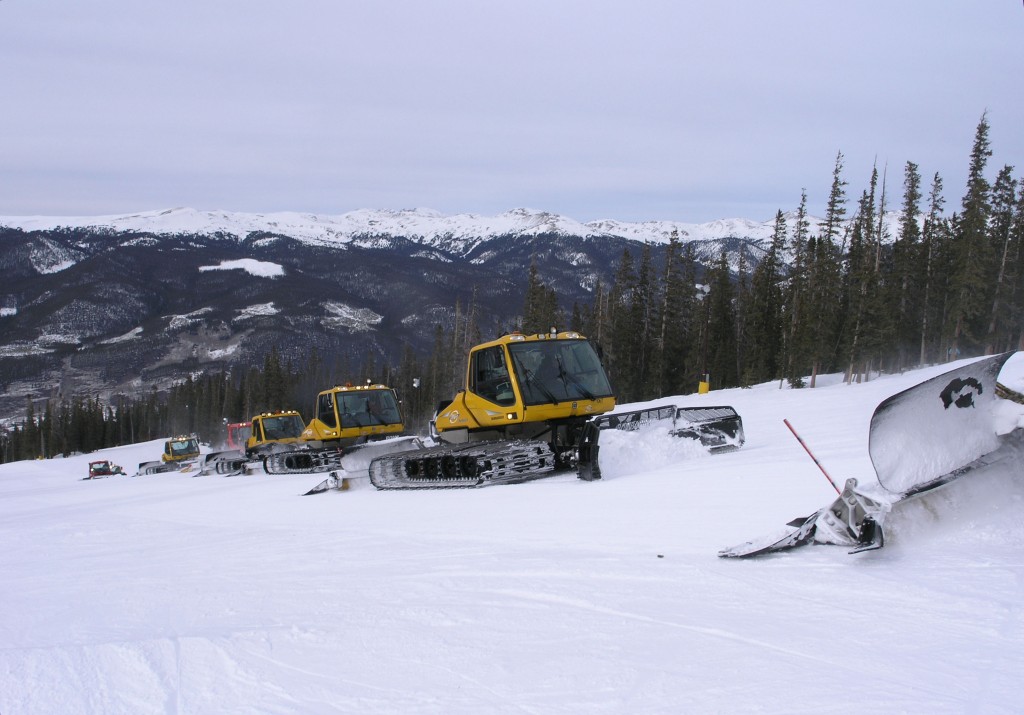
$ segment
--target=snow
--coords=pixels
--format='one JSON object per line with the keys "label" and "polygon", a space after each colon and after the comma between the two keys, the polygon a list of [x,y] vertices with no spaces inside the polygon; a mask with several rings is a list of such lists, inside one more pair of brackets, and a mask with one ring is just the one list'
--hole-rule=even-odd
{"label": "snow", "polygon": [[333,301],[326,301],[323,306],[329,315],[321,320],[323,325],[330,328],[344,328],[354,332],[365,332],[371,330],[383,321],[383,316],[367,308],[355,308],[346,304]]}
{"label": "snow", "polygon": [[1019,713],[1019,679],[1023,664],[1024,480],[1002,470],[975,473],[924,497],[897,505],[887,519],[886,548],[853,556],[840,547],[814,546],[754,560],[720,560],[718,550],[773,531],[828,504],[836,494],[782,422],[787,417],[835,480],[873,481],[866,436],[872,411],[881,400],[949,369],[939,366],[858,384],[780,391],[778,383],[656,401],[695,405],[731,404],[743,417],[748,443],[736,452],[710,456],[656,432],[602,434],[603,481],[584,483],[569,475],[490,489],[377,492],[359,477],[347,491],[300,498],[322,475],[193,478],[181,473],[80,481],[90,460],[108,457],[129,470],[160,453],[159,441],[62,459],[0,465],[0,712],[7,713],[591,713],[830,712]]}
{"label": "snow", "polygon": [[[31,231],[42,231],[63,228],[88,228],[102,233],[146,232],[156,235],[196,234],[243,238],[255,232],[286,236],[316,245],[343,245],[356,242],[365,245],[380,236],[400,236],[434,247],[468,253],[488,238],[511,235],[532,236],[556,234],[590,237],[618,236],[641,242],[667,243],[674,232],[684,242],[739,237],[769,241],[774,231],[774,220],[760,221],[738,218],[701,223],[660,220],[629,222],[606,219],[584,223],[571,218],[536,209],[516,208],[492,217],[468,213],[448,215],[426,208],[396,210],[362,209],[339,215],[327,215],[289,212],[257,213],[199,210],[182,207],[121,215],[68,217],[56,216],[0,216],[0,225]],[[891,235],[898,219],[894,211],[885,216]],[[817,231],[821,218],[807,217],[811,232]],[[153,241],[148,238],[132,238],[125,245]],[[786,217],[791,230],[797,218],[791,214]],[[59,271],[71,264],[60,263]]]}
{"label": "snow", "polygon": [[215,266],[202,266],[198,268],[200,272],[216,270],[242,270],[254,276],[274,278],[279,277],[284,275],[284,270],[282,266],[276,263],[245,258],[247,259],[242,259],[223,261],[219,264]]}
{"label": "snow", "polygon": [[276,308],[273,301],[267,303],[250,305],[236,311],[239,313],[231,321],[240,321],[253,318],[269,316],[278,314],[280,310]]}
{"label": "snow", "polygon": [[126,333],[116,337],[100,341],[100,344],[115,344],[136,339],[142,335],[143,331],[142,327],[136,327]]}

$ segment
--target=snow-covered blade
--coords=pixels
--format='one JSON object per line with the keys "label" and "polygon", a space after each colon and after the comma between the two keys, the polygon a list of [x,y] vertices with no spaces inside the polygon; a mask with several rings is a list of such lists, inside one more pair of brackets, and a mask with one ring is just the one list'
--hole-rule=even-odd
{"label": "snow-covered blade", "polygon": [[1001,442],[996,432],[997,378],[1011,352],[978,361],[938,376],[890,397],[879,404],[872,417],[869,436],[869,452],[880,485],[893,494],[904,496],[934,488],[949,481],[958,469],[999,448]]}
{"label": "snow-covered blade", "polygon": [[[425,445],[424,438],[417,436],[402,436],[363,443],[345,448],[341,454],[337,468],[331,471],[329,477],[302,495],[309,495],[323,493],[332,489],[343,490],[347,487],[347,475],[364,477],[370,472],[370,466],[375,459],[398,453],[416,449],[422,449]],[[339,471],[344,476],[339,477]]]}
{"label": "snow-covered blade", "polygon": [[212,452],[202,456],[200,461],[199,476],[204,476],[215,473],[223,475],[236,472],[244,468],[244,464],[249,460],[241,450],[232,449]]}
{"label": "snow-covered blade", "polygon": [[1019,470],[1024,461],[1024,431],[1017,429],[1002,435],[997,431],[999,400],[1021,401],[1020,393],[996,381],[1011,352],[959,367],[887,398],[874,410],[869,431],[869,453],[881,487],[892,497],[888,499],[875,498],[857,489],[857,480],[849,479],[839,497],[831,505],[809,516],[789,522],[790,530],[719,551],[720,557],[749,557],[793,548],[812,543],[836,544],[852,547],[852,553],[881,548],[884,544],[883,520],[894,504],[933,490],[980,468],[1005,463]]}
{"label": "snow-covered blade", "polygon": [[696,439],[713,451],[721,451],[739,448],[745,441],[742,420],[736,410],[731,406],[681,407],[674,405],[664,405],[634,411],[613,413],[595,418],[594,422],[600,430],[613,429],[631,431],[656,422],[671,423],[673,436]]}
{"label": "snow-covered blade", "polygon": [[154,461],[149,461],[140,463],[136,474],[132,475],[133,477],[172,472],[190,472],[196,466],[196,461],[174,462],[165,462],[158,460]]}

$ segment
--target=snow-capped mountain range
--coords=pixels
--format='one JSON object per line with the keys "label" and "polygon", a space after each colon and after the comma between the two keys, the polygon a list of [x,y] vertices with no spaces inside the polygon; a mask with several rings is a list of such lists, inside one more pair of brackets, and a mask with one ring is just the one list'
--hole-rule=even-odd
{"label": "snow-capped mountain range", "polygon": [[[0,217],[0,225],[30,231],[51,231],[61,229],[84,229],[114,233],[134,232],[158,235],[195,234],[243,238],[252,233],[268,233],[284,235],[304,242],[334,245],[352,242],[374,236],[401,236],[423,244],[450,249],[458,245],[464,253],[491,237],[561,235],[592,239],[615,237],[658,244],[667,244],[674,231],[682,241],[701,241],[740,238],[763,241],[771,238],[775,220],[761,222],[745,219],[724,219],[700,224],[671,221],[626,222],[609,219],[583,223],[571,218],[543,211],[519,208],[494,216],[471,214],[444,215],[431,209],[379,210],[359,210],[337,215],[286,212],[266,213],[246,213],[175,208],[119,215],[78,217],[50,217],[36,216]],[[815,232],[821,219],[810,217],[810,230]]]}

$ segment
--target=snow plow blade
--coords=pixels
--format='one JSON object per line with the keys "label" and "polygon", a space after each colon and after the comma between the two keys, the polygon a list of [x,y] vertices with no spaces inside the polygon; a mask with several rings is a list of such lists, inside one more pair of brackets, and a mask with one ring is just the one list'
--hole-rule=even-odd
{"label": "snow plow blade", "polygon": [[741,417],[732,406],[680,407],[674,405],[666,405],[634,411],[615,413],[594,418],[593,422],[600,429],[636,430],[647,425],[657,423],[671,423],[671,434],[678,437],[696,439],[713,452],[734,450],[743,445],[745,438]]}
{"label": "snow plow blade", "polygon": [[996,381],[1011,352],[974,362],[925,381],[884,400],[874,409],[869,432],[869,453],[880,487],[889,497],[872,498],[857,489],[857,481],[849,478],[841,495],[831,505],[810,516],[790,522],[788,531],[719,551],[721,557],[748,557],[781,551],[813,543],[836,544],[851,547],[850,554],[884,547],[883,521],[894,504],[934,490],[980,468],[1004,463],[1021,472],[1024,461],[1024,430],[1016,429],[1005,435],[997,434],[997,408],[1000,399],[1018,400],[1018,394]]}
{"label": "snow plow blade", "polygon": [[214,473],[225,475],[240,473],[249,460],[244,453],[239,450],[223,450],[209,453],[201,458],[199,473],[194,476],[204,476]]}
{"label": "snow plow blade", "polygon": [[305,496],[324,493],[330,490],[345,491],[349,489],[349,483],[347,477],[339,477],[338,472],[331,472],[327,478],[311,489],[302,495]]}
{"label": "snow plow blade", "polygon": [[423,444],[418,436],[401,436],[379,440],[367,441],[343,447],[332,446],[319,448],[308,447],[287,451],[276,452],[266,455],[263,459],[264,470],[269,474],[289,474],[329,472],[342,469],[348,472],[359,472],[367,469],[371,460],[377,457],[411,449]]}

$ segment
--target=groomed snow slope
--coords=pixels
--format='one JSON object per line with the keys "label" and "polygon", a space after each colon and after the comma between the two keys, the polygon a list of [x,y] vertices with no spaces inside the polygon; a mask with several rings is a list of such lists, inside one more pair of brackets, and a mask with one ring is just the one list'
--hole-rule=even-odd
{"label": "groomed snow slope", "polygon": [[[650,435],[629,442],[612,433],[603,442],[604,481],[586,484],[570,476],[481,490],[378,492],[359,480],[350,491],[300,497],[320,476],[189,477],[186,473],[80,481],[94,455],[0,466],[0,714],[59,713],[295,713],[814,713],[1019,713],[1024,641],[1021,595],[1024,578],[1024,480],[1003,471],[976,474],[892,511],[886,548],[852,557],[838,547],[813,546],[756,560],[719,560],[717,550],[772,531],[829,503],[836,494],[781,421],[788,418],[837,481],[853,476],[872,481],[866,431],[873,408],[885,397],[946,370],[938,367],[852,386],[834,384],[810,390],[779,390],[776,384],[677,399],[682,404],[732,404],[744,418],[748,442],[741,451],[712,457]],[[161,449],[152,443],[105,452],[129,471]]]}

